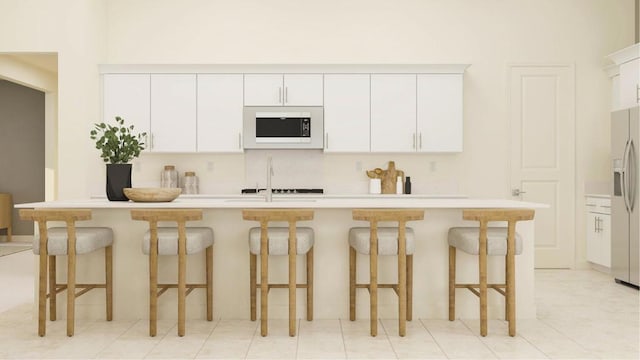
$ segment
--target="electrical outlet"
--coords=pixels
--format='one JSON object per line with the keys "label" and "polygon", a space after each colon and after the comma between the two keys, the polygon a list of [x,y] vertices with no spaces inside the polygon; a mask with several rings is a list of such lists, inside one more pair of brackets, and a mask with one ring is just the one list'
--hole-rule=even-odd
{"label": "electrical outlet", "polygon": [[362,171],[362,161],[356,161],[355,166],[355,171],[360,172]]}
{"label": "electrical outlet", "polygon": [[214,162],[212,161],[208,161],[207,164],[207,171],[213,171],[214,169]]}

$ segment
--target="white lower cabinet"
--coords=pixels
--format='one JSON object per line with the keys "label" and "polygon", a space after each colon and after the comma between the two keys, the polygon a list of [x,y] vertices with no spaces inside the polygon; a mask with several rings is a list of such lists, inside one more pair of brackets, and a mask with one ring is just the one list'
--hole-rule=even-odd
{"label": "white lower cabinet", "polygon": [[416,74],[371,74],[371,152],[415,152],[417,143],[416,124]]}
{"label": "white lower cabinet", "polygon": [[325,133],[324,152],[370,152],[370,74],[325,74],[324,79],[324,125]]}
{"label": "white lower cabinet", "polygon": [[197,74],[197,152],[243,152],[242,142],[243,116],[243,74]]}
{"label": "white lower cabinet", "polygon": [[196,74],[151,74],[151,152],[196,152]]}
{"label": "white lower cabinet", "polygon": [[611,267],[611,226],[610,199],[603,197],[586,197],[587,216],[586,239],[587,261],[599,265],[609,268]]}

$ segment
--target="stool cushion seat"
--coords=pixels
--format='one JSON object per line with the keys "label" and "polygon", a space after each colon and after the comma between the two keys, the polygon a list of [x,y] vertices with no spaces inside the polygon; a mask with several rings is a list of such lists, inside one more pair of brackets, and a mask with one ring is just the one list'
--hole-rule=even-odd
{"label": "stool cushion seat", "polygon": [[[198,253],[213,245],[214,241],[214,237],[213,230],[208,227],[186,227],[186,255]],[[158,255],[178,255],[178,227],[158,227]],[[150,240],[151,234],[149,229],[145,234],[142,245],[142,250],[145,255],[150,254]]]}
{"label": "stool cushion seat", "polygon": [[[106,227],[78,227],[76,230],[76,254],[85,254],[109,246],[113,244],[113,229]],[[68,255],[67,243],[68,237],[66,227],[52,227],[47,230],[48,237],[47,250],[48,255]],[[33,242],[33,254],[40,255],[40,237],[36,235]]]}
{"label": "stool cushion seat", "polygon": [[[268,237],[269,255],[288,255],[289,227],[268,227]],[[314,246],[314,232],[312,228],[308,227],[296,227],[296,236],[297,254],[305,254]],[[249,242],[250,252],[255,255],[259,255],[261,248],[260,242],[261,238],[261,230],[258,226],[250,229],[249,234]]]}
{"label": "stool cushion seat", "polygon": [[[448,244],[469,254],[479,255],[479,235],[480,231],[479,227],[455,227],[449,229],[448,238]],[[507,228],[501,227],[487,227],[487,255],[506,255],[507,251]],[[515,240],[515,254],[518,255],[522,253],[523,248],[521,236],[516,233]]]}
{"label": "stool cushion seat", "polygon": [[[398,255],[398,227],[380,227],[377,229],[378,239],[378,255]],[[368,227],[355,227],[350,229],[349,234],[349,245],[355,249],[358,253],[367,255],[370,254],[370,235],[371,229]],[[412,228],[407,227],[405,232],[406,244],[406,255],[412,255],[415,250],[415,239],[414,232]]]}

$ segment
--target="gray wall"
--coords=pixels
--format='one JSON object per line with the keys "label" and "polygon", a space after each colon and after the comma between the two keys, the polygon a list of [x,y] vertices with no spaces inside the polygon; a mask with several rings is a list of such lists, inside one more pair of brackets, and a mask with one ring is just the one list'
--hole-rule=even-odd
{"label": "gray wall", "polygon": [[[14,203],[45,201],[45,93],[7,81],[0,80],[0,192],[7,192],[12,194]],[[13,235],[28,235],[33,234],[33,223],[19,220],[17,210],[13,211]],[[6,234],[6,230],[0,230],[2,235]]]}

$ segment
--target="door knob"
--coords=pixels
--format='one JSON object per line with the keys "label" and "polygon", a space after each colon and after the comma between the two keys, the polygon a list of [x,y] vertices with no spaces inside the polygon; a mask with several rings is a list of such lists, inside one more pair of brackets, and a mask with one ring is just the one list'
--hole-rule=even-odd
{"label": "door knob", "polygon": [[512,189],[511,194],[512,192],[512,196],[518,196],[527,192],[521,191],[522,190],[515,188],[517,189]]}

